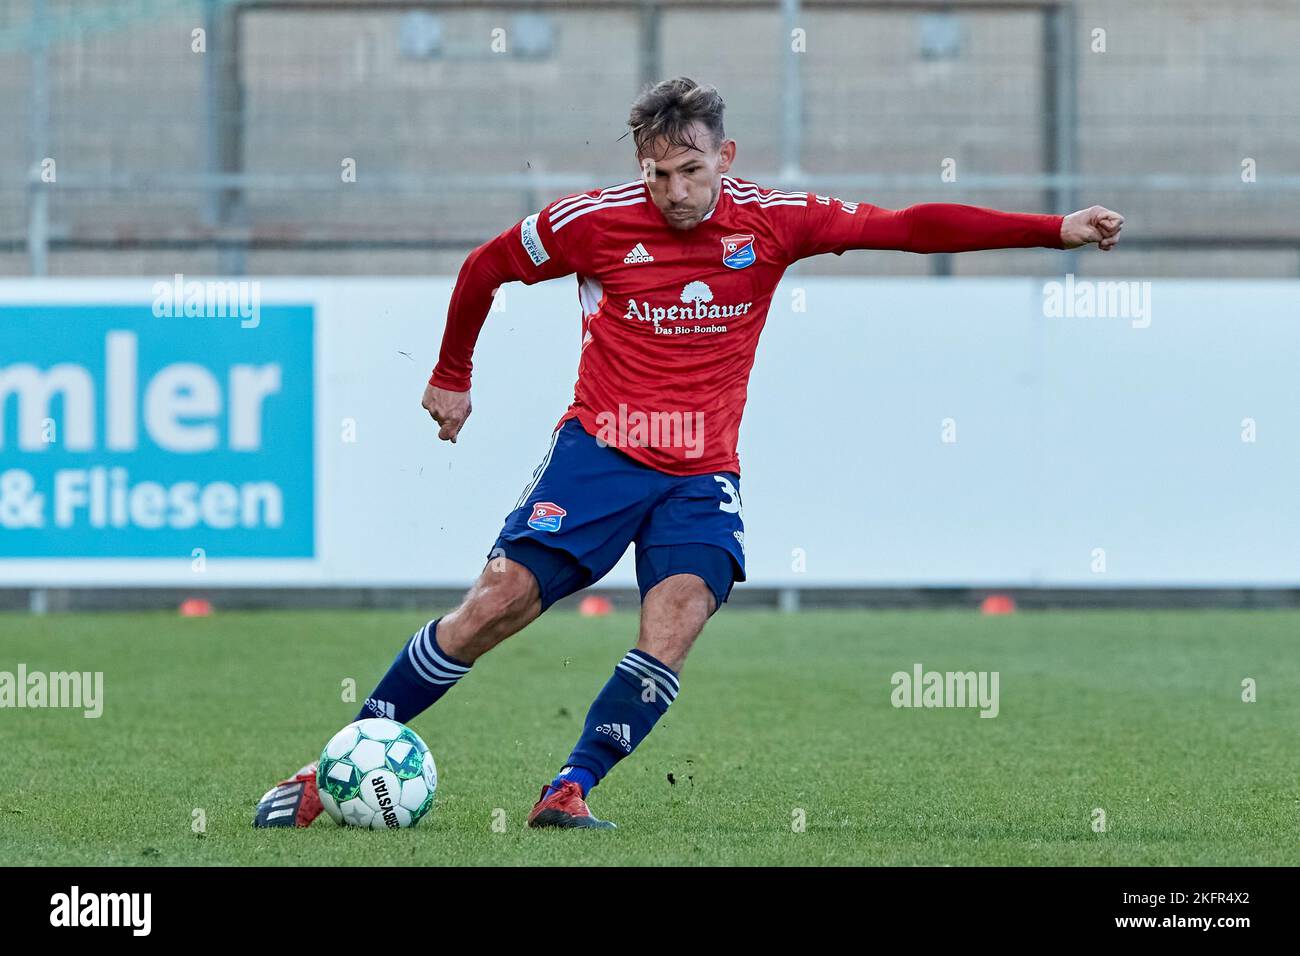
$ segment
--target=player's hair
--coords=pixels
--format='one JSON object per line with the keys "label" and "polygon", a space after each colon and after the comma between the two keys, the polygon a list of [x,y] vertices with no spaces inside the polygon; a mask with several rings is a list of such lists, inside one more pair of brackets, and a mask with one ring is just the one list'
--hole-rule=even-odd
{"label": "player's hair", "polygon": [[628,124],[632,133],[638,156],[643,155],[650,143],[663,136],[669,145],[702,150],[701,144],[696,142],[691,125],[698,120],[713,136],[712,148],[717,148],[725,137],[723,118],[725,103],[715,87],[698,84],[688,77],[675,77],[647,87],[632,104]]}

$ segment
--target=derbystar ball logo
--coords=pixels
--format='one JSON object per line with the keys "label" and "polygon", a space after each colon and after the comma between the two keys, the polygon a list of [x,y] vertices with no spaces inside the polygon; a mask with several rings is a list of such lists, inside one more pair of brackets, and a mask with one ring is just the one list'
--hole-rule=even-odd
{"label": "derbystar ball logo", "polygon": [[384,775],[380,773],[376,773],[371,777],[370,782],[374,796],[378,805],[380,814],[388,828],[400,828],[401,824],[393,807],[393,798],[389,793]]}
{"label": "derbystar ball logo", "polygon": [[530,528],[541,531],[554,532],[559,530],[563,517],[567,514],[566,510],[551,502],[541,502],[534,505],[532,515],[527,523]]}
{"label": "derbystar ball logo", "polygon": [[662,321],[707,320],[738,317],[745,314],[752,308],[753,302],[747,302],[736,305],[718,305],[713,302],[714,293],[707,283],[696,280],[686,284],[680,295],[681,306],[658,307],[651,306],[647,300],[639,304],[634,300],[629,299],[625,319],[652,322],[658,330]]}

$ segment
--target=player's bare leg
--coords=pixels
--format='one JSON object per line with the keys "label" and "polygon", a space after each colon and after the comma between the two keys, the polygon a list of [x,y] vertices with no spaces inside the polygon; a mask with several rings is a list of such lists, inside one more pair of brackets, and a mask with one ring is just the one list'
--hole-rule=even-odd
{"label": "player's bare leg", "polygon": [[677,678],[688,653],[716,607],[716,599],[706,582],[695,574],[671,574],[648,591],[642,603],[639,638],[634,650],[624,657],[588,712],[583,735],[557,779],[545,787],[528,817],[529,827],[612,828],[614,824],[594,818],[584,799],[587,791],[618,761],[647,735],[678,691]]}
{"label": "player's bare leg", "polygon": [[[522,565],[502,556],[491,560],[454,611],[424,626],[407,642],[356,718],[385,717],[406,723],[442,697],[469,670],[474,661],[536,618],[542,612],[538,586],[533,574]],[[255,810],[254,827],[307,827],[322,811],[316,783],[316,766],[313,762],[266,793]]]}
{"label": "player's bare leg", "polygon": [[687,655],[716,607],[716,599],[701,577],[691,574],[677,574],[666,578],[648,592],[642,606],[639,637],[636,647],[654,657],[676,672],[680,672]]}
{"label": "player's bare leg", "polygon": [[460,660],[471,663],[506,639],[521,630],[539,616],[542,609],[538,586],[533,574],[521,564],[504,557],[496,557],[490,561],[457,608],[439,620],[437,635],[438,643],[447,653]]}

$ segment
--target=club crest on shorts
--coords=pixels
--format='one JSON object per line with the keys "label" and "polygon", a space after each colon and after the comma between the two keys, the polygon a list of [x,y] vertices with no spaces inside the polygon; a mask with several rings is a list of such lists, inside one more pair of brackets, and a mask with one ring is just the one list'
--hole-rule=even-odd
{"label": "club crest on shorts", "polygon": [[530,528],[541,531],[554,532],[560,529],[562,519],[567,514],[566,510],[551,502],[539,502],[534,505],[531,517],[527,523]]}
{"label": "club crest on shorts", "polygon": [[756,254],[754,246],[755,236],[751,234],[734,234],[722,238],[723,252],[723,263],[732,269],[741,269],[753,264],[756,260]]}

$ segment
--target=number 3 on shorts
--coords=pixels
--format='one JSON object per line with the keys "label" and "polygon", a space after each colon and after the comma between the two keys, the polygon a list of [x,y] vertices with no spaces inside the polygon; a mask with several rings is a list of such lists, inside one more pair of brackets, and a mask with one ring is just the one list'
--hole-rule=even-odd
{"label": "number 3 on shorts", "polygon": [[730,480],[726,476],[714,475],[714,480],[720,484],[722,493],[727,496],[727,500],[719,502],[719,509],[728,513],[740,514],[742,505],[738,491]]}

